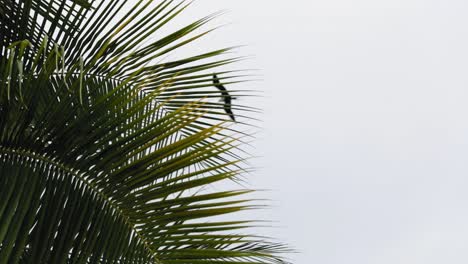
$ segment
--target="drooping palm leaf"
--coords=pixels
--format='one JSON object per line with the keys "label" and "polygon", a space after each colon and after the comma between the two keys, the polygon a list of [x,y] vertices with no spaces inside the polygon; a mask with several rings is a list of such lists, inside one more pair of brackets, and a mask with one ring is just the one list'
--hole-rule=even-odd
{"label": "drooping palm leaf", "polygon": [[[223,113],[223,104],[210,100],[222,98],[212,86],[211,72],[238,59],[222,56],[231,49],[216,50],[173,61],[160,60],[163,56],[195,41],[210,31],[199,31],[213,16],[206,17],[163,37],[154,36],[188,6],[184,2],[140,0],[115,23],[111,23],[127,1],[113,0],[99,1],[69,0],[0,0],[0,119],[0,263],[266,263],[284,263],[277,253],[284,250],[284,246],[266,241],[259,237],[242,234],[241,230],[255,223],[246,221],[208,219],[256,207],[243,197],[251,190],[207,191],[207,186],[226,180],[235,179],[245,171],[238,147],[240,143],[232,132],[226,133],[228,117]],[[238,80],[232,71],[218,71],[223,82],[234,83]],[[249,107],[233,106],[238,111],[250,111]]]}

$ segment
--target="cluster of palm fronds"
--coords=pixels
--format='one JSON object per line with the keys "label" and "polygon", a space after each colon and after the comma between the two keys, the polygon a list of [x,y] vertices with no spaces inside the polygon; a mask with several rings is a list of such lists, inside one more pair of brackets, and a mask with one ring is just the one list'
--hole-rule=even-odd
{"label": "cluster of palm fronds", "polygon": [[[154,36],[189,5],[183,2],[139,0],[123,13],[127,0],[0,0],[0,263],[169,263],[179,264],[210,263],[284,263],[277,253],[284,251],[284,246],[266,241],[260,237],[245,235],[239,231],[255,223],[248,221],[206,219],[252,208],[250,202],[243,197],[250,190],[209,191],[207,186],[224,180],[235,179],[245,171],[238,149],[239,141],[231,129],[226,133],[226,104],[217,100],[226,96],[213,87],[213,71],[220,76],[218,85],[236,82],[235,72],[216,70],[238,59],[222,57],[229,49],[219,49],[173,61],[162,60],[164,56],[202,37],[210,31],[202,31],[202,27],[214,16],[208,16],[164,36]],[[251,110],[244,106],[228,106],[239,112]]]}

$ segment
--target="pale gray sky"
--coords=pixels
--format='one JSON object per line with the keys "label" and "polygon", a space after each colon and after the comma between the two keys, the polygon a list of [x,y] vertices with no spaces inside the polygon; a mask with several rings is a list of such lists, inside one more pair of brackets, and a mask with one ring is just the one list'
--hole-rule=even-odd
{"label": "pale gray sky", "polygon": [[253,153],[264,156],[254,164],[262,167],[251,180],[253,187],[274,190],[261,195],[272,198],[273,207],[260,216],[276,220],[278,227],[264,231],[289,243],[302,253],[292,255],[295,264],[413,264],[468,263],[468,124],[466,118],[468,109],[468,2],[459,0],[292,0],[288,1],[246,0],[197,0],[185,15],[189,20],[224,8],[231,11],[215,21],[220,24],[230,23],[208,39],[204,48],[248,44],[238,54],[255,56],[238,67],[259,68],[263,81],[246,85],[265,92],[266,97],[255,102],[265,109],[263,131]]}

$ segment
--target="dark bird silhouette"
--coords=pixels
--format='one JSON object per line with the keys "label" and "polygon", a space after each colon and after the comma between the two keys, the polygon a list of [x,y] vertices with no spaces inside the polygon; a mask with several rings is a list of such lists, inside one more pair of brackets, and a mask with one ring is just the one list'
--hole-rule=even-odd
{"label": "dark bird silhouette", "polygon": [[225,111],[234,122],[236,121],[235,118],[235,117],[232,111],[232,100],[236,98],[234,98],[229,94],[227,90],[224,86],[220,84],[219,80],[216,74],[214,74],[213,77],[213,82],[216,88],[218,88],[221,92],[223,99],[222,97],[222,101],[224,101],[224,109]]}

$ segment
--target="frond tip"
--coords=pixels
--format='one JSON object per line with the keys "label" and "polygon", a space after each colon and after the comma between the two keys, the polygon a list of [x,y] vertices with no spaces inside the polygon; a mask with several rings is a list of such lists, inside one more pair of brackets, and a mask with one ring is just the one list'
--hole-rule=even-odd
{"label": "frond tip", "polygon": [[[108,27],[110,17],[115,16],[125,1],[105,1],[65,0],[30,1],[0,0],[0,120],[0,263],[133,263],[190,264],[197,263],[266,264],[285,263],[279,255],[286,250],[285,246],[245,233],[256,222],[232,219],[233,213],[256,208],[246,196],[251,190],[215,190],[206,187],[228,180],[236,180],[244,171],[239,140],[235,129],[226,132],[231,117],[225,113],[226,104],[213,102],[226,96],[214,88],[233,78],[229,71],[219,72],[213,84],[212,71],[237,60],[223,57],[229,49],[216,50],[173,61],[161,61],[161,57],[195,41],[207,33],[195,33],[212,18],[201,19],[155,41],[148,40],[188,6],[168,0],[152,4],[150,0],[139,1],[115,26]],[[250,111],[248,107],[228,104],[237,112]],[[136,43],[150,43],[136,47]]]}

